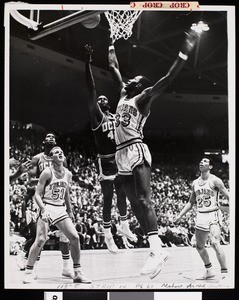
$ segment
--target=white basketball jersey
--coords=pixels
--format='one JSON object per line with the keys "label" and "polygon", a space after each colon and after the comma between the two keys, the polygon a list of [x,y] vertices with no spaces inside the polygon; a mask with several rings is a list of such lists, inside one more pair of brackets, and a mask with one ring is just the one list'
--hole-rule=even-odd
{"label": "white basketball jersey", "polygon": [[210,174],[208,179],[204,181],[201,177],[197,178],[194,182],[194,190],[196,194],[196,196],[197,208],[198,212],[208,212],[215,211],[219,209],[218,202],[219,191],[218,191],[213,182],[213,179],[217,176]]}
{"label": "white basketball jersey", "polygon": [[143,128],[147,118],[140,113],[135,103],[136,96],[130,99],[127,99],[126,96],[121,98],[118,104],[115,117],[116,119],[116,137],[115,135],[116,145],[118,146],[130,140],[143,139]]}
{"label": "white basketball jersey", "polygon": [[50,171],[51,169],[52,177],[50,182],[45,188],[43,199],[43,202],[46,203],[58,206],[62,206],[65,201],[65,196],[66,190],[69,184],[68,178],[70,178],[66,175],[70,172],[64,167],[64,174],[61,178],[57,178],[54,169],[53,171],[53,167],[49,167]]}

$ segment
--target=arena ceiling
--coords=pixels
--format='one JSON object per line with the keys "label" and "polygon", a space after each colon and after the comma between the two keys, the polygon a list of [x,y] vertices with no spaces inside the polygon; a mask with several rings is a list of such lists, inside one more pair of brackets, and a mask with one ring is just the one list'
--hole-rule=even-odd
{"label": "arena ceiling", "polygon": [[[171,93],[227,95],[228,82],[227,75],[228,44],[227,11],[176,12],[156,11],[152,12],[144,11],[140,16],[134,27],[132,36],[127,40],[122,39],[115,42],[115,46],[122,74],[126,79],[141,74],[146,75],[154,82],[165,75],[176,57],[184,39],[184,31],[197,21],[201,20],[208,24],[210,30],[202,35],[198,47],[195,48],[183,70],[166,92]],[[107,52],[108,38],[108,22],[102,13],[100,23],[95,29],[88,29],[79,23],[53,33],[36,40],[32,40],[32,31],[11,18],[10,23],[10,33],[11,37],[10,50],[11,99],[12,119],[20,118],[23,113],[23,107],[27,106],[36,119],[40,118],[43,125],[49,124],[49,108],[56,111],[61,109],[72,114],[72,120],[79,115],[84,116],[87,111],[86,105],[83,101],[79,105],[79,98],[85,97],[83,83],[79,83],[79,78],[77,72],[65,67],[60,67],[41,56],[36,56],[14,46],[14,39],[17,38],[30,44],[43,47],[78,61],[84,61],[84,44],[91,44],[94,50],[92,65],[108,72]],[[40,21],[46,24],[63,17],[75,11],[60,11],[40,11]],[[104,93],[104,88],[113,87],[108,83],[99,86],[100,93]],[[70,100],[78,109],[70,112],[69,104]],[[83,126],[85,122],[79,121],[77,126]],[[64,86],[64,90],[59,92],[59,85]],[[54,127],[54,118],[51,117],[52,126]],[[25,121],[30,121],[30,117],[25,117]],[[22,11],[26,16],[30,13]],[[57,117],[56,123],[60,121]],[[69,127],[71,123],[69,119]]]}

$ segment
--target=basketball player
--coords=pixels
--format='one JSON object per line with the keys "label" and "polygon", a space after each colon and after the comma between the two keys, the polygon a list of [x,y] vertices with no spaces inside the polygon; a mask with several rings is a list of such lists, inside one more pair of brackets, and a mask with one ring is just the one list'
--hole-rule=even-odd
{"label": "basketball player", "polygon": [[205,244],[210,234],[211,244],[216,253],[221,269],[222,277],[228,272],[227,268],[225,255],[220,244],[220,213],[218,200],[219,192],[227,198],[225,199],[229,199],[229,194],[221,179],[210,173],[210,172],[213,167],[213,162],[208,158],[203,158],[199,164],[200,175],[192,184],[192,190],[189,201],[174,220],[176,222],[182,218],[196,203],[197,207],[197,211],[195,231],[196,243],[196,248],[205,266],[205,273],[200,277],[196,279],[201,280],[205,280],[215,278],[216,274],[212,267],[208,252],[205,246]]}
{"label": "basketball player", "polygon": [[116,129],[115,133],[116,147],[116,160],[118,168],[118,172],[121,176],[124,189],[133,209],[137,208],[134,212],[142,228],[148,236],[150,247],[150,253],[149,257],[141,271],[141,274],[150,274],[150,278],[154,278],[161,271],[163,264],[168,258],[168,253],[162,249],[157,229],[157,219],[155,211],[151,204],[150,193],[151,155],[147,146],[143,142],[143,128],[147,118],[150,113],[150,108],[153,101],[158,98],[179,72],[188,58],[188,56],[198,40],[199,34],[191,30],[186,34],[186,38],[181,51],[166,75],[162,78],[152,87],[147,77],[141,75],[129,80],[125,85],[120,74],[119,66],[115,51],[114,45],[111,43],[109,47],[109,66],[112,76],[118,87],[120,94],[120,98],[116,112]]}
{"label": "basketball player", "polygon": [[[31,163],[31,167],[28,173],[30,181],[29,185],[30,185],[28,192],[29,193],[27,198],[31,198],[35,192],[35,187],[39,179],[39,176],[43,170],[47,167],[51,166],[52,162],[52,159],[49,154],[51,150],[56,144],[56,138],[54,133],[50,132],[46,134],[43,142],[44,146],[44,151],[38,154],[33,157]],[[59,236],[60,242],[60,249],[62,253],[63,265],[62,276],[69,277],[71,278],[73,275],[69,267],[70,258],[69,245],[69,241],[61,231]],[[20,268],[20,270],[25,270],[25,260],[27,259],[30,248],[34,241],[36,236],[36,223],[33,219],[28,225],[31,231],[31,239],[27,241],[23,251],[25,259],[23,261],[20,256],[17,261]],[[40,255],[35,266],[36,269],[37,264],[40,259]],[[65,160],[64,164],[65,168],[67,164]]]}
{"label": "basketball player", "polygon": [[34,280],[33,269],[35,263],[38,255],[46,241],[50,223],[51,224],[57,226],[66,236],[70,240],[71,246],[71,253],[73,261],[74,274],[73,281],[75,283],[91,283],[91,280],[86,277],[81,271],[80,258],[80,249],[79,236],[71,219],[73,215],[69,195],[69,187],[72,175],[70,171],[66,168],[63,165],[65,157],[61,147],[56,146],[51,149],[50,154],[52,161],[52,165],[44,169],[41,174],[36,188],[35,199],[40,210],[40,215],[37,222],[37,233],[35,241],[30,250],[23,283],[30,283]]}
{"label": "basketball player", "polygon": [[114,186],[117,196],[117,204],[120,214],[121,225],[118,231],[132,241],[137,242],[137,238],[130,230],[128,225],[126,211],[127,213],[126,198],[119,177],[117,174],[117,168],[115,160],[115,151],[116,151],[114,139],[115,123],[114,115],[109,112],[110,108],[108,98],[102,95],[97,98],[94,80],[91,68],[92,54],[93,51],[89,45],[85,45],[86,53],[86,78],[90,96],[88,98],[89,104],[91,127],[94,134],[94,137],[99,153],[97,158],[99,178],[103,195],[104,204],[103,205],[103,224],[105,235],[105,242],[109,251],[113,253],[118,253],[118,248],[115,243],[111,231],[111,210]]}

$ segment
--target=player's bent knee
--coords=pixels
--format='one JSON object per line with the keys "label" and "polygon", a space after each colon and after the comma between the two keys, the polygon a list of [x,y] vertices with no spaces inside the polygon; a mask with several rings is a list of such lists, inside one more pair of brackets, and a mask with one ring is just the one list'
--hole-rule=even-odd
{"label": "player's bent knee", "polygon": [[62,243],[69,243],[69,239],[60,231],[59,237],[59,241]]}
{"label": "player's bent knee", "polygon": [[59,240],[61,243],[65,243],[68,244],[69,243],[69,239],[68,238],[64,236],[65,237],[60,237]]}
{"label": "player's bent knee", "polygon": [[72,233],[74,234],[71,234],[70,238],[69,236],[70,243],[79,243],[79,235],[77,233]]}
{"label": "player's bent knee", "polygon": [[36,242],[37,246],[41,248],[42,247],[43,247],[46,242],[46,236],[42,235],[41,235],[37,237]]}
{"label": "player's bent knee", "polygon": [[140,196],[138,199],[141,206],[145,207],[146,208],[151,208],[151,205],[148,198],[144,196]]}

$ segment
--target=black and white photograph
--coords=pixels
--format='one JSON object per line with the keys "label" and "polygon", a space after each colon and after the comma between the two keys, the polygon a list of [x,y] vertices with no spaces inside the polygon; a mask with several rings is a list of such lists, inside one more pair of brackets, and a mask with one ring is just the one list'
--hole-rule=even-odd
{"label": "black and white photograph", "polygon": [[235,6],[203,5],[193,2],[135,2],[124,4],[30,4],[23,2],[6,2],[4,14],[5,39],[4,144],[5,181],[4,188],[4,288],[15,290],[148,290],[180,290],[235,289],[235,83]]}

